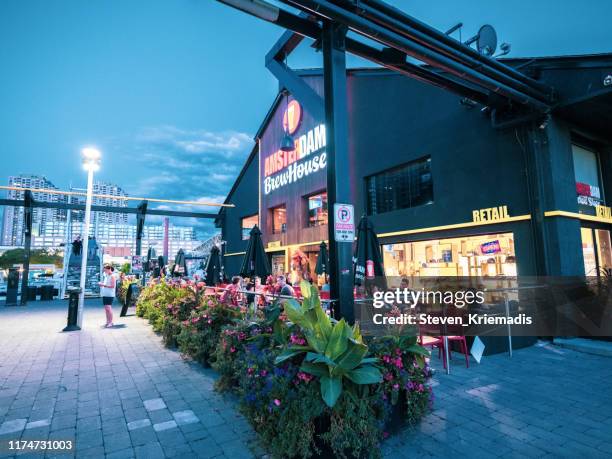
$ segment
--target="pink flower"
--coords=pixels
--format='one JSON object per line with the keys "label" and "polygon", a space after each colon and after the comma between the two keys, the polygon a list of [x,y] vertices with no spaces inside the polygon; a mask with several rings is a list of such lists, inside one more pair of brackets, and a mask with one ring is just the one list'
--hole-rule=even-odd
{"label": "pink flower", "polygon": [[232,353],[236,352],[235,346],[234,348],[233,345],[230,349],[231,354]]}
{"label": "pink flower", "polygon": [[281,401],[278,399],[274,399],[274,403],[276,406],[280,406],[281,405]]}
{"label": "pink flower", "polygon": [[263,377],[267,376],[268,373],[267,370],[261,370],[260,373],[261,376]]}
{"label": "pink flower", "polygon": [[398,385],[397,383],[393,385],[393,389],[395,390],[399,390],[399,383]]}

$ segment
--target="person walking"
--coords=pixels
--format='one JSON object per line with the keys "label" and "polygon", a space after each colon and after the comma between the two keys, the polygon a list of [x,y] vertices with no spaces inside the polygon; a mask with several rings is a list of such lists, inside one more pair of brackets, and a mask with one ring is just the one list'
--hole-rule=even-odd
{"label": "person walking", "polygon": [[105,327],[108,328],[113,327],[113,318],[112,305],[116,292],[116,280],[113,274],[114,268],[110,265],[105,265],[103,272],[102,281],[98,283],[100,287],[100,290],[106,315],[106,323]]}

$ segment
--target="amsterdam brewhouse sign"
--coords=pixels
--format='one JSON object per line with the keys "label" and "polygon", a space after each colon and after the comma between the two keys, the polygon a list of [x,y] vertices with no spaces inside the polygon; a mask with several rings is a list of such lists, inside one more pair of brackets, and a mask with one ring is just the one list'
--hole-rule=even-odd
{"label": "amsterdam brewhouse sign", "polygon": [[263,175],[262,180],[262,190],[264,195],[268,195],[289,185],[298,182],[307,177],[317,173],[326,167],[327,159],[325,151],[326,143],[325,124],[319,124],[310,129],[298,131],[302,123],[302,109],[297,101],[292,100],[284,111],[282,125],[283,131],[293,135],[295,148],[291,151],[283,151],[275,145],[276,150],[271,153],[262,150]]}

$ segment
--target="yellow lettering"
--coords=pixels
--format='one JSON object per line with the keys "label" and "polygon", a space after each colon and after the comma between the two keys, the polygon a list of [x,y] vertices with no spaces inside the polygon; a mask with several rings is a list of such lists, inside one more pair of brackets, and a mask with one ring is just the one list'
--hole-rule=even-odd
{"label": "yellow lettering", "polygon": [[473,222],[478,222],[480,221],[480,217],[479,212],[478,210],[474,210],[473,212],[472,210],[473,218]]}
{"label": "yellow lettering", "polygon": [[486,214],[487,209],[480,209],[479,214],[480,212],[480,221],[487,221]]}
{"label": "yellow lettering", "polygon": [[498,208],[493,208],[491,209],[492,213],[492,220],[499,220],[500,218],[500,216]]}

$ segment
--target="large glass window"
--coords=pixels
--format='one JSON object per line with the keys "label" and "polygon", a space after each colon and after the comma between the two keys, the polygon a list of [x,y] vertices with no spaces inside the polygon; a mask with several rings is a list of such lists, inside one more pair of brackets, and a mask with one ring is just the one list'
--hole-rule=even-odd
{"label": "large glass window", "polygon": [[431,171],[431,157],[426,157],[366,178],[366,182],[368,205],[368,214],[372,215],[427,204],[433,202],[433,187]]}
{"label": "large glass window", "polygon": [[612,247],[610,231],[606,230],[588,228],[582,227],[581,232],[584,266],[586,276],[609,276],[612,270]]}
{"label": "large glass window", "polygon": [[286,233],[286,207],[287,206],[283,205],[270,209],[272,220],[272,233],[275,234]]}
{"label": "large glass window", "polygon": [[326,192],[317,194],[306,197],[308,214],[307,225],[308,227],[312,227],[324,225],[327,225],[328,221],[328,201]]}
{"label": "large glass window", "polygon": [[574,166],[578,204],[581,211],[589,211],[586,213],[593,213],[593,207],[604,203],[601,186],[599,162],[597,153],[577,145],[572,145],[573,160]]}
{"label": "large glass window", "polygon": [[513,233],[504,233],[500,234],[473,236],[383,245],[383,258],[385,273],[388,276],[507,276],[511,277],[516,276],[516,263]]}
{"label": "large glass window", "polygon": [[250,232],[253,227],[258,224],[258,215],[257,214],[242,218],[241,222],[242,234],[242,240],[248,240],[250,237]]}

